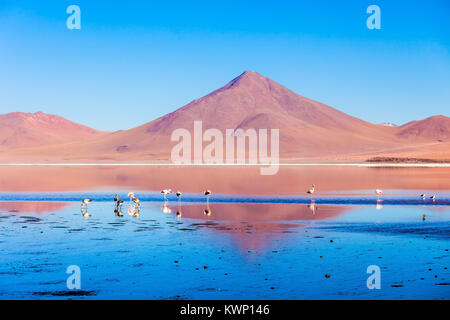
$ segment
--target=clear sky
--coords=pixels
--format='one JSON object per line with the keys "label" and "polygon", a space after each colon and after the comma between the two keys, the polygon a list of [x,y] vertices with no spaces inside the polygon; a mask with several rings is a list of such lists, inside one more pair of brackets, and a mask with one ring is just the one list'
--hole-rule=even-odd
{"label": "clear sky", "polygon": [[[399,124],[437,114],[450,115],[450,0],[400,1],[360,0],[268,1],[264,0],[194,1],[163,1],[27,0],[0,0],[0,114],[16,111],[31,112],[40,111],[57,114],[101,130],[129,129],[172,111],[222,86],[245,70],[257,71],[300,94],[327,104],[352,115],[374,123],[389,122]],[[71,3],[81,7],[81,30],[70,30],[66,28],[67,8]],[[366,27],[367,7],[376,3],[381,9],[381,30],[370,30]]]}

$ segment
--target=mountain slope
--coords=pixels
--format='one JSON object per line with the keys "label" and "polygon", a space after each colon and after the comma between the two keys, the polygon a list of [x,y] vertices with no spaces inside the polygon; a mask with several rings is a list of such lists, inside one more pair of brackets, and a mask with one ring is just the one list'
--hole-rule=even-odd
{"label": "mountain slope", "polygon": [[410,138],[418,139],[422,138],[430,140],[440,140],[445,141],[450,140],[450,118],[442,115],[433,116],[423,120],[417,121],[413,121],[402,126],[397,129],[399,129],[398,136],[406,138]]}
{"label": "mountain slope", "polygon": [[173,112],[139,127],[106,135],[89,144],[80,147],[84,154],[94,155],[95,159],[139,159],[170,160],[170,152],[175,143],[170,141],[170,136],[175,129],[184,128],[193,132],[193,122],[200,119],[203,123],[203,129],[214,128],[220,129],[224,134],[226,129],[248,128],[261,129],[280,129],[280,153],[282,158],[323,156],[375,150],[396,146],[391,128],[372,124],[348,115],[328,106],[301,96],[275,82],[255,72],[247,71],[221,88]]}
{"label": "mountain slope", "polygon": [[47,114],[41,112],[31,113],[14,112],[12,113],[0,115],[0,149],[4,149],[9,150],[17,148],[54,145],[64,143],[78,141],[84,141],[96,138],[102,134],[101,132],[73,122],[59,116]]}

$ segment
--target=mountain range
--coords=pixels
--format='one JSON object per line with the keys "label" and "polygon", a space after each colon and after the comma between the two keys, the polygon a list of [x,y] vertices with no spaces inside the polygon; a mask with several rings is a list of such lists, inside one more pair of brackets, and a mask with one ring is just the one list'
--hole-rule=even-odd
{"label": "mountain range", "polygon": [[443,115],[433,116],[423,120],[415,121],[399,126],[370,123],[344,113],[334,108],[299,95],[278,83],[255,72],[246,71],[221,88],[166,115],[135,128],[113,132],[102,132],[70,121],[61,117],[40,112],[34,113],[22,113],[18,112],[0,115],[0,162],[15,161],[23,162],[32,161],[170,161],[171,149],[176,143],[169,140],[174,129],[184,128],[192,132],[194,120],[202,120],[203,130],[214,128],[224,131],[228,129],[280,129],[280,159],[285,162],[312,161],[362,161],[376,157],[381,158],[398,157],[443,160],[450,159],[450,118]]}

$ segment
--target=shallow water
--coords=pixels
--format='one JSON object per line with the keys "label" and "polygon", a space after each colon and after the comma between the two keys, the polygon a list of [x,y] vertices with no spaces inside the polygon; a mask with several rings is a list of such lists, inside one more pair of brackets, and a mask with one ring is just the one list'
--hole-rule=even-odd
{"label": "shallow water", "polygon": [[[306,197],[260,197],[213,195],[208,206],[202,197],[186,194],[180,203],[173,198],[165,205],[159,194],[148,192],[137,193],[142,202],[139,218],[128,215],[128,201],[123,204],[123,217],[115,216],[111,192],[35,193],[2,193],[0,205],[0,299],[308,299],[450,299],[449,249],[450,245],[450,210],[448,193],[440,193],[436,201],[417,199],[415,192],[392,190],[379,201],[367,191],[357,191],[321,194],[312,201]],[[77,264],[81,270],[81,290],[68,291],[66,267]],[[381,290],[369,290],[366,285],[367,269],[372,264],[381,268]],[[79,199],[90,196],[94,201],[88,205],[89,219],[81,216]]]}

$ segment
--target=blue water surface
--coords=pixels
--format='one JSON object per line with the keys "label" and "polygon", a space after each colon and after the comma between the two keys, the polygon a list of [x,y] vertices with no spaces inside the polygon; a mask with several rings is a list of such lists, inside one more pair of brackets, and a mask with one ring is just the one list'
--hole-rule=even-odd
{"label": "blue water surface", "polygon": [[[125,200],[122,210],[123,217],[116,216],[110,192],[79,192],[75,193],[4,193],[0,195],[0,299],[448,299],[450,295],[449,279],[450,217],[449,198],[441,197],[435,201],[418,199],[413,196],[386,195],[381,201],[373,196],[354,197],[326,196],[315,198],[278,198],[213,196],[208,205],[202,196],[184,195],[180,203],[172,196],[166,204],[158,193],[138,193],[142,203],[139,217],[127,214],[130,204],[123,193],[118,195]],[[81,271],[81,290],[70,290],[67,286],[67,266],[78,265]],[[368,277],[367,268],[372,265],[380,266],[381,274],[381,289],[368,290],[366,282]],[[87,207],[90,217],[86,218],[81,214],[79,200],[87,197],[94,199]]]}

